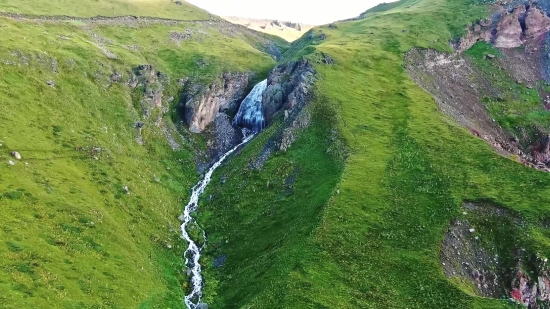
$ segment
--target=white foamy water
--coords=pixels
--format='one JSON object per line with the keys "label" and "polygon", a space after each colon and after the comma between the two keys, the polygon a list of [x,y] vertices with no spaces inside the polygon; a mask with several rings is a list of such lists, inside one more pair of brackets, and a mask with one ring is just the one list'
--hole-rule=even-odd
{"label": "white foamy water", "polygon": [[[254,137],[255,133],[261,131],[264,127],[265,123],[262,111],[262,97],[267,87],[267,80],[264,80],[255,86],[251,92],[242,103],[238,113],[233,123],[246,127],[243,130],[245,137],[241,143],[230,150],[218,159],[207,172],[202,180],[193,188],[189,203],[185,207],[184,212],[180,218],[183,223],[181,226],[181,231],[183,238],[188,242],[188,248],[184,253],[185,265],[192,275],[191,280],[193,289],[190,294],[185,296],[185,304],[188,309],[196,309],[201,302],[202,298],[203,279],[201,273],[201,266],[199,262],[204,245],[199,248],[197,244],[189,235],[187,229],[191,223],[196,223],[190,214],[197,211],[199,199],[202,194],[211,180],[212,174],[223,162],[228,157],[240,147],[248,142]],[[206,235],[204,230],[200,230],[203,238],[203,244],[206,244]],[[248,129],[252,130],[252,134],[246,134]],[[200,228],[195,224],[195,228]]]}
{"label": "white foamy water", "polygon": [[[199,247],[196,242],[192,240],[187,231],[188,224],[195,222],[194,218],[190,214],[197,210],[199,198],[211,180],[213,172],[222,164],[224,160],[241,146],[250,141],[255,136],[252,134],[243,139],[241,143],[224,154],[207,172],[204,177],[193,189],[189,203],[187,204],[181,217],[183,223],[181,226],[181,230],[183,237],[188,242],[188,247],[184,254],[186,267],[191,270],[192,274],[191,282],[193,286],[191,294],[185,296],[185,303],[188,309],[195,309],[202,299],[202,295],[203,279],[201,273],[201,266],[199,262],[203,246]],[[204,242],[206,244],[206,237],[205,232],[201,230]]]}
{"label": "white foamy water", "polygon": [[256,85],[248,96],[244,100],[241,104],[238,112],[233,121],[233,124],[239,126],[247,128],[255,132],[259,132],[264,129],[265,125],[265,121],[262,109],[262,101],[263,95],[266,90],[267,86],[267,80],[264,80]]}

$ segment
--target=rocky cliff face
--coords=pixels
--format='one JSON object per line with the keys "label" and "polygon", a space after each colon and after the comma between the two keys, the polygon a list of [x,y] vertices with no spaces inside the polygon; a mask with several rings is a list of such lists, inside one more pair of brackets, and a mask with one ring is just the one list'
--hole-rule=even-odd
{"label": "rocky cliff face", "polygon": [[460,41],[456,47],[458,51],[465,51],[479,41],[484,41],[489,43],[493,43],[495,47],[508,49],[520,47],[532,39],[538,40],[550,30],[550,19],[545,10],[544,6],[540,5],[548,1],[540,1],[541,3],[534,1],[516,1],[510,5],[504,6],[496,6],[494,12],[491,17],[477,22],[469,27],[467,33]]}
{"label": "rocky cliff face", "polygon": [[308,60],[305,59],[298,62],[294,61],[280,65],[273,69],[269,75],[268,80],[268,85],[262,101],[264,117],[267,125],[270,124],[276,112],[281,110],[285,110],[290,112],[301,109],[306,103],[312,86],[314,81],[315,70]]}
{"label": "rocky cliff face", "polygon": [[179,84],[183,86],[183,91],[180,99],[179,110],[189,127],[190,131],[197,133],[201,132],[211,123],[212,123],[220,111],[233,113],[237,111],[239,102],[245,97],[245,91],[249,84],[251,73],[225,73],[208,86],[205,86],[187,79],[181,79]]}

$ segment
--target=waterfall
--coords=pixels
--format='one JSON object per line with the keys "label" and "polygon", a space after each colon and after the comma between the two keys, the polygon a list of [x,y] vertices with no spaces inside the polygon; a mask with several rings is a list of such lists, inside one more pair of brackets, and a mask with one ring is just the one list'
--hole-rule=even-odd
{"label": "waterfall", "polygon": [[[181,229],[182,236],[188,242],[188,247],[184,253],[185,265],[192,275],[191,281],[193,288],[191,293],[185,296],[185,304],[188,309],[193,309],[202,308],[201,303],[202,297],[203,279],[201,273],[201,266],[199,262],[204,245],[200,247],[197,244],[190,236],[187,231],[187,227],[192,223],[196,223],[191,214],[198,209],[199,198],[204,191],[211,180],[213,172],[222,164],[224,160],[241,146],[249,142],[254,136],[254,134],[246,134],[247,129],[242,129],[245,133],[245,137],[241,143],[230,150],[220,157],[205,174],[203,179],[198,184],[193,187],[191,196],[189,202],[184,208],[184,212],[180,218],[182,222]],[[244,127],[255,132],[261,131],[264,127],[265,123],[262,111],[262,97],[267,87],[267,80],[264,80],[255,86],[251,92],[242,103],[233,124]],[[206,233],[201,229],[204,244],[206,244]]]}
{"label": "waterfall", "polygon": [[248,128],[254,132],[258,132],[265,128],[265,120],[263,115],[262,106],[262,98],[265,91],[267,87],[267,80],[264,80],[256,85],[248,96],[244,100],[241,104],[238,112],[233,121],[233,125]]}

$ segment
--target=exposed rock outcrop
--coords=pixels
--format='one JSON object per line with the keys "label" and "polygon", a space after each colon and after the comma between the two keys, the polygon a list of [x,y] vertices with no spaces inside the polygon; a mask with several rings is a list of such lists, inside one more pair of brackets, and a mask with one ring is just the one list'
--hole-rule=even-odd
{"label": "exposed rock outcrop", "polygon": [[546,32],[550,29],[550,19],[544,12],[537,8],[533,8],[528,10],[525,17],[525,28],[524,35],[529,36],[537,37]]}
{"label": "exposed rock outcrop", "polygon": [[469,27],[466,34],[456,46],[457,51],[461,52],[466,50],[479,41],[484,41],[490,43],[494,43],[495,47],[508,49],[520,47],[527,41],[531,39],[537,39],[546,34],[550,28],[550,19],[544,10],[538,3],[532,2],[526,2],[510,7],[503,7],[497,6],[497,11],[489,18],[478,21]]}
{"label": "exposed rock outcrop", "polygon": [[282,109],[287,110],[299,110],[306,104],[310,89],[314,82],[315,70],[308,60],[305,59],[300,61],[292,61],[288,63],[280,65],[273,69],[269,75],[268,80],[268,85],[262,101],[263,109],[263,113],[265,118],[266,124],[270,124],[275,113]]}
{"label": "exposed rock outcrop", "polygon": [[475,135],[485,140],[499,151],[506,150],[520,156],[518,145],[512,145],[512,137],[506,132],[492,119],[481,100],[484,96],[493,97],[498,97],[502,94],[490,84],[479,70],[467,59],[453,55],[446,55],[434,50],[411,49],[405,56],[405,66],[411,78],[427,91],[432,94],[439,107],[444,113],[449,115],[462,125],[468,128]]}
{"label": "exposed rock outcrop", "polygon": [[142,112],[145,117],[149,117],[154,108],[162,108],[162,101],[164,86],[169,83],[169,77],[161,72],[155,70],[152,65],[146,64],[136,67],[130,75],[130,78],[127,84],[132,88],[143,87],[143,97],[140,102]]}
{"label": "exposed rock outcrop", "polygon": [[305,108],[311,100],[312,88],[315,82],[315,76],[316,72],[311,63],[305,59],[300,61],[294,61],[279,65],[270,72],[268,79],[268,86],[262,101],[264,117],[267,124],[271,123],[276,115],[282,116],[282,124],[267,142],[255,161],[250,164],[250,168],[261,168],[273,153],[277,151],[287,151],[295,141],[299,130],[306,128],[310,125],[311,117],[309,111]]}
{"label": "exposed rock outcrop", "polygon": [[[480,296],[499,299],[505,298],[531,309],[546,308],[550,305],[550,296],[548,291],[550,287],[548,258],[534,252],[526,244],[527,235],[522,232],[529,223],[518,215],[506,209],[486,204],[468,202],[464,204],[463,214],[458,218],[452,220],[441,247],[440,258],[443,270],[447,277],[470,283],[474,293]],[[494,243],[504,234],[511,238],[504,243]],[[503,222],[501,226],[495,227],[492,220]]]}
{"label": "exposed rock outcrop", "polygon": [[251,73],[225,73],[211,84],[207,87],[190,80],[183,81],[184,88],[180,100],[179,109],[189,127],[190,131],[197,133],[202,132],[215,118],[219,111],[229,111],[233,113],[238,109],[239,101],[243,99],[251,77]]}
{"label": "exposed rock outcrop", "polygon": [[521,46],[523,42],[522,42],[521,38],[523,31],[520,20],[526,13],[525,6],[518,6],[511,12],[505,12],[502,17],[496,28],[496,33],[495,46],[502,48],[515,48]]}

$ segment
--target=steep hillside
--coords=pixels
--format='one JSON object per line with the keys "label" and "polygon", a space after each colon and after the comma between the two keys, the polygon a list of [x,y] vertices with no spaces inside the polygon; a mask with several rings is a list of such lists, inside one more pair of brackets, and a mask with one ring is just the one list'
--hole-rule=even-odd
{"label": "steep hillside", "polygon": [[[275,65],[274,57],[263,51],[277,51],[285,47],[281,40],[221,21],[180,21],[130,17],[98,18],[11,16],[0,17],[0,186],[0,308],[184,308],[183,298],[188,282],[181,257],[186,245],[181,239],[178,219],[190,189],[199,178],[196,165],[211,161],[207,151],[208,135],[191,134],[178,111],[182,93],[187,84],[204,94],[211,83],[234,81],[240,75],[240,96]],[[208,19],[207,14],[185,5],[181,15],[172,15],[180,7],[167,8],[167,15],[144,2],[107,1],[103,2],[53,1],[47,6],[41,1],[1,1],[0,10],[32,14],[112,15],[111,7],[120,8],[122,14],[140,14],[182,19]]]}
{"label": "steep hillside", "polygon": [[[285,55],[286,60],[307,58],[316,72],[316,81],[307,111],[311,117],[309,125],[293,131],[291,147],[285,145],[287,116],[292,114],[292,107],[275,117],[273,126],[264,132],[236,159],[220,171],[208,190],[198,218],[209,233],[206,293],[209,303],[219,308],[514,308],[516,300],[534,308],[547,306],[549,238],[547,228],[550,176],[503,156],[466,127],[444,113],[447,109],[439,102],[451,100],[458,106],[462,98],[440,87],[453,87],[456,69],[429,76],[430,71],[417,73],[428,83],[440,82],[437,78],[446,78],[447,83],[432,86],[449,97],[433,97],[421,88],[431,84],[416,84],[410,69],[405,69],[405,56],[412,48],[433,50],[450,58],[471,57],[480,64],[479,55],[499,54],[476,45],[467,51],[454,51],[450,43],[467,36],[468,24],[491,16],[495,9],[488,1],[404,0],[392,5],[372,10],[355,20],[312,29],[310,33],[294,43]],[[509,91],[498,109],[499,130],[504,131],[505,112],[520,115],[535,111],[536,115],[521,118],[521,126],[528,127],[547,120],[539,93],[508,77],[503,66],[500,70],[478,68],[480,76],[489,82],[485,87],[496,90],[500,87]],[[464,91],[476,91],[477,75],[469,75],[472,85],[464,84]],[[548,87],[542,77],[534,74],[538,86]],[[433,55],[424,53],[420,59],[437,62]],[[514,4],[505,4],[504,11],[513,11]],[[479,109],[480,119],[488,113]]]}
{"label": "steep hillside", "polygon": [[290,42],[297,40],[299,38],[313,27],[312,25],[308,25],[297,23],[273,20],[247,18],[230,16],[223,16],[223,18],[233,23],[245,26],[256,31],[267,33],[273,35],[278,36]]}

